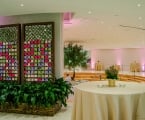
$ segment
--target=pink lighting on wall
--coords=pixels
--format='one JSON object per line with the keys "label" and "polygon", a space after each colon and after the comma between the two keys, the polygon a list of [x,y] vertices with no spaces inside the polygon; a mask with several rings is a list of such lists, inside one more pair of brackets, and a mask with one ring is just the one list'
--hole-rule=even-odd
{"label": "pink lighting on wall", "polygon": [[121,66],[122,62],[122,50],[120,49],[116,49],[115,48],[114,53],[116,60],[116,64]]}
{"label": "pink lighting on wall", "polygon": [[1,16],[0,17],[0,24],[1,26],[4,22],[6,18]]}
{"label": "pink lighting on wall", "polygon": [[72,27],[70,28],[80,25],[81,21],[81,19],[79,19],[73,18],[74,13],[70,12],[67,12],[63,14],[63,27],[65,28],[69,28]]}
{"label": "pink lighting on wall", "polygon": [[142,64],[142,68],[141,66],[143,72],[144,70],[145,72],[145,64]]}
{"label": "pink lighting on wall", "polygon": [[65,28],[74,27],[80,25],[82,23],[82,19],[80,18],[73,18],[74,14],[75,13],[69,12],[67,12],[63,14],[63,27]]}
{"label": "pink lighting on wall", "polygon": [[145,58],[144,54],[145,52],[145,48],[140,48],[139,50],[138,48],[139,60],[141,61],[139,61],[141,65],[141,70],[144,71],[145,71]]}
{"label": "pink lighting on wall", "polygon": [[64,24],[71,24],[72,16],[73,18],[73,13],[71,12],[67,12],[63,14],[63,15]]}
{"label": "pink lighting on wall", "polygon": [[117,60],[117,65],[121,65],[121,61],[119,60]]}
{"label": "pink lighting on wall", "polygon": [[96,50],[91,50],[91,68],[92,70],[95,69],[96,57]]}

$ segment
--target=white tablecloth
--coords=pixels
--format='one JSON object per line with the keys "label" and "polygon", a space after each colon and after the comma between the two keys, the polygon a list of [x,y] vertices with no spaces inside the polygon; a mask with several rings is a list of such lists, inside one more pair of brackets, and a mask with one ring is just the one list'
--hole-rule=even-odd
{"label": "white tablecloth", "polygon": [[130,82],[125,82],[117,81],[117,83],[116,87],[108,87],[107,85],[107,81],[96,81],[94,82],[90,82],[82,83],[76,86],[75,87],[75,91],[73,108],[72,115],[72,120],[145,120],[145,84]]}

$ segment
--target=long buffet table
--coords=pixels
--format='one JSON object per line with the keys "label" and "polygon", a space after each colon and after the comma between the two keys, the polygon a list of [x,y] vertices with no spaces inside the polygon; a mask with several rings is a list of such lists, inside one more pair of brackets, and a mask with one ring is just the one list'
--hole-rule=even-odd
{"label": "long buffet table", "polygon": [[116,87],[108,87],[107,82],[109,81],[95,81],[91,82],[86,82],[75,86],[74,89],[75,90],[73,107],[72,116],[71,120],[145,120],[145,84],[130,82],[116,81]]}

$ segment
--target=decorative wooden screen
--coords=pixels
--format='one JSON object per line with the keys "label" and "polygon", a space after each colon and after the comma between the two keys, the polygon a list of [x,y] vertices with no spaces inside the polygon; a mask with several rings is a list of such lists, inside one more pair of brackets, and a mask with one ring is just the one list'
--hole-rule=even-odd
{"label": "decorative wooden screen", "polygon": [[26,81],[49,81],[47,80],[54,77],[54,23],[50,22],[48,23],[40,23],[24,24],[23,26],[24,36],[24,40],[22,46],[24,51],[23,52],[23,56],[22,61],[23,67],[22,73],[24,73],[23,79]]}
{"label": "decorative wooden screen", "polygon": [[19,81],[20,75],[19,70],[20,72],[19,67],[20,67],[19,64],[19,48],[20,32],[20,25],[2,25],[4,26],[0,26],[0,80],[12,80]]}

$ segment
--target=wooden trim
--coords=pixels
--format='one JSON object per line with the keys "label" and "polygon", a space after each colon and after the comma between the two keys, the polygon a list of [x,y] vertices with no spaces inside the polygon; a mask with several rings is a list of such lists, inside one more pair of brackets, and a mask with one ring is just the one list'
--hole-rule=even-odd
{"label": "wooden trim", "polygon": [[[76,80],[85,80],[92,81],[105,80],[106,78],[106,77],[105,73],[97,73],[93,72],[95,73],[89,72],[85,72],[81,71],[83,72],[76,72],[75,79]],[[136,76],[127,74],[119,74],[119,80],[124,81],[140,82],[145,82],[145,76],[141,76],[137,75]],[[70,74],[71,77],[73,74],[73,72],[64,72],[64,79],[66,76],[66,74]]]}

